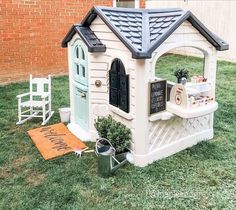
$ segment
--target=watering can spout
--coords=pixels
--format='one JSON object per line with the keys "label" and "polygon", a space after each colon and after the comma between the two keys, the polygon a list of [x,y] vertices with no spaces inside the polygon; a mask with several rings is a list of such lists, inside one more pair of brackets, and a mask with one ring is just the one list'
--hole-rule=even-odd
{"label": "watering can spout", "polygon": [[[114,162],[115,162],[111,167],[111,172],[113,173],[127,162],[127,160],[124,156],[123,158],[124,155],[122,154],[118,154],[120,155],[115,155],[117,156],[113,157]],[[117,159],[122,159],[120,161]]]}

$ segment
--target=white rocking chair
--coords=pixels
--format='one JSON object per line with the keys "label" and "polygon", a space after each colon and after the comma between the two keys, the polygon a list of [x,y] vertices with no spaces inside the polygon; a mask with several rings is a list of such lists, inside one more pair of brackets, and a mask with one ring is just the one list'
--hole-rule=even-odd
{"label": "white rocking chair", "polygon": [[28,120],[32,119],[33,117],[40,118],[43,120],[42,125],[45,125],[53,115],[54,111],[51,111],[51,77],[49,74],[48,78],[32,78],[32,75],[30,75],[30,92],[18,95],[17,94],[18,104],[18,115],[19,121],[16,123],[17,125],[22,124]]}

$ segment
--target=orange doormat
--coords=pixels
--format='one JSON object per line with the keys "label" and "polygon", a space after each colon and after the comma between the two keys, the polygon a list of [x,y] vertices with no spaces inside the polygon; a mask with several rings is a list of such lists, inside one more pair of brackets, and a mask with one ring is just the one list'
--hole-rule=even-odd
{"label": "orange doormat", "polygon": [[63,123],[59,123],[57,124],[48,126],[30,130],[28,133],[34,143],[44,158],[46,160],[57,157],[77,150],[81,150],[86,148],[87,146],[81,141],[74,136],[67,128]]}

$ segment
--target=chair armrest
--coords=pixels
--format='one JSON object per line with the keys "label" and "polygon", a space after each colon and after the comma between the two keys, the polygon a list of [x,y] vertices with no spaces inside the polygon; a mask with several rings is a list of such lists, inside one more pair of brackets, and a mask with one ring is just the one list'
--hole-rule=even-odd
{"label": "chair armrest", "polygon": [[49,93],[46,93],[41,95],[41,99],[45,99],[45,98],[49,97]]}
{"label": "chair armrest", "polygon": [[16,96],[16,98],[20,98],[30,95],[30,92],[27,93],[21,94],[20,94]]}
{"label": "chair armrest", "polygon": [[39,97],[41,97],[41,99],[45,99],[45,98],[49,97],[49,93],[38,94],[36,93],[32,93],[33,98],[34,96]]}

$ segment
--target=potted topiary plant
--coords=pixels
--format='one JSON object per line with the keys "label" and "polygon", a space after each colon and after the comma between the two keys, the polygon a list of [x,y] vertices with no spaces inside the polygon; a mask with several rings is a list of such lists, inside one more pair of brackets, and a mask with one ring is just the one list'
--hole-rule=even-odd
{"label": "potted topiary plant", "polygon": [[[98,151],[97,150],[98,143],[102,143],[106,144],[99,148],[101,149],[105,148],[109,149],[105,151],[104,155],[98,154],[98,173],[103,177],[108,177],[117,169],[126,162],[127,162],[126,157],[127,153],[129,152],[128,149],[129,144],[131,139],[131,130],[121,123],[116,121],[109,115],[108,117],[99,117],[95,120],[95,124],[94,125],[98,132],[100,138],[98,139],[95,147],[95,151]],[[110,143],[113,149],[113,146],[115,150],[115,154],[111,153],[107,154],[107,151],[113,152],[109,146]]]}
{"label": "potted topiary plant", "polygon": [[131,139],[131,131],[126,126],[121,123],[114,120],[110,114],[108,117],[99,117],[95,120],[95,124],[94,125],[96,129],[98,132],[100,138],[104,138],[108,139],[116,150],[117,155],[118,154],[126,152]]}
{"label": "potted topiary plant", "polygon": [[181,83],[182,78],[185,78],[187,80],[189,76],[189,71],[187,69],[183,68],[178,68],[180,69],[175,70],[174,75],[176,76],[178,84],[179,83]]}

